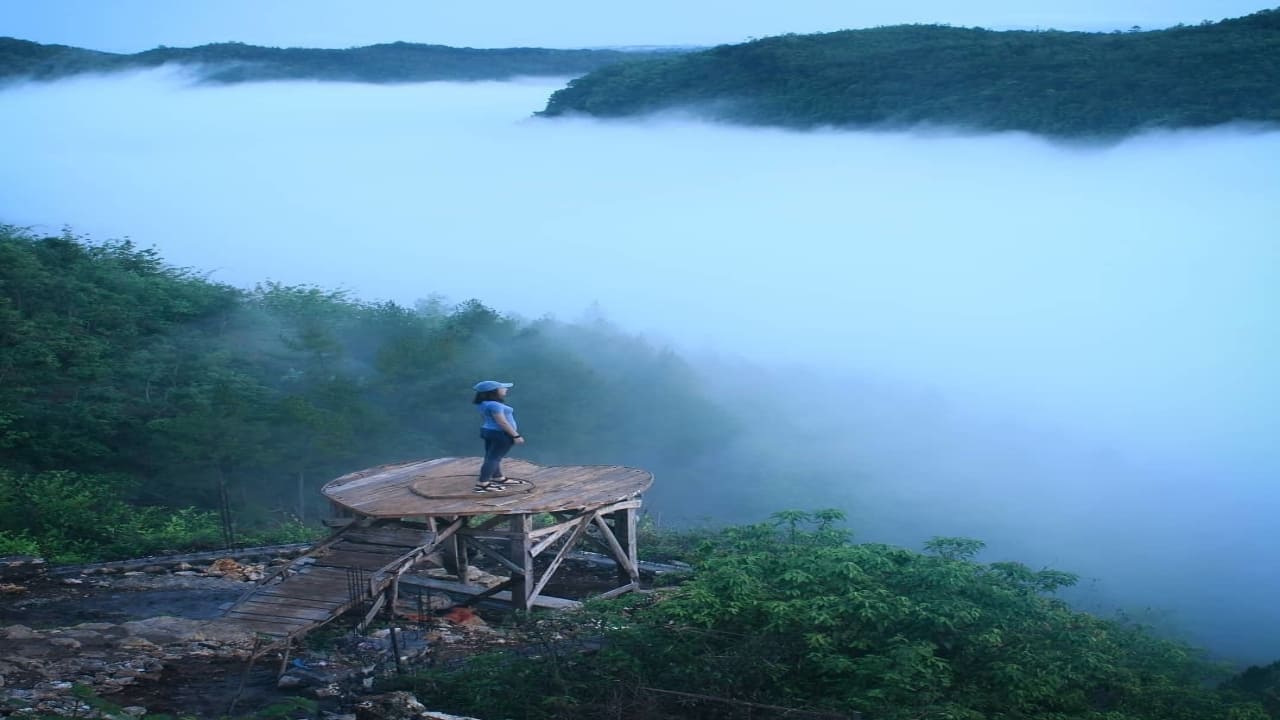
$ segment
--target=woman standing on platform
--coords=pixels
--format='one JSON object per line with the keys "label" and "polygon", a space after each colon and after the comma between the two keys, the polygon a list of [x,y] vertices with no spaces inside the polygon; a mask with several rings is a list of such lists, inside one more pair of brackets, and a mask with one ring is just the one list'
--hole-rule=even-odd
{"label": "woman standing on platform", "polygon": [[514,409],[504,402],[509,388],[513,387],[513,383],[506,383],[490,380],[478,382],[474,387],[476,394],[472,404],[477,405],[483,418],[481,433],[485,449],[484,458],[477,483],[473,489],[479,493],[502,491],[514,485],[528,484],[524,481],[505,477],[500,469],[501,461],[515,444],[524,444],[524,438],[519,434],[514,417]]}

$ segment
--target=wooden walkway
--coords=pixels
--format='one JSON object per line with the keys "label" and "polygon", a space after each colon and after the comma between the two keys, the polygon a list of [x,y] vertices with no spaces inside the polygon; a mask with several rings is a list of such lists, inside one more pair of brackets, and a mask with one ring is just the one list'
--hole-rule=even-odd
{"label": "wooden walkway", "polygon": [[366,624],[381,608],[388,588],[423,555],[437,545],[437,535],[425,528],[397,521],[386,521],[366,526],[352,524],[337,531],[329,538],[262,581],[242,596],[226,613],[225,620],[278,640],[297,638],[359,606],[367,606]]}

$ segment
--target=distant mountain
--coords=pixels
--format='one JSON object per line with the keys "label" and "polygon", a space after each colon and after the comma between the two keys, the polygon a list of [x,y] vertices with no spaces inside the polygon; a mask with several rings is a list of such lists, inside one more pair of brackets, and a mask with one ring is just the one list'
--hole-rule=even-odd
{"label": "distant mountain", "polygon": [[271,80],[306,79],[379,83],[409,82],[439,80],[500,80],[520,76],[575,76],[619,62],[674,56],[685,50],[665,48],[641,50],[568,50],[532,48],[476,49],[399,42],[347,49],[268,48],[237,43],[221,43],[188,48],[162,47],[134,54],[115,54],[59,45],[49,45],[0,36],[0,79],[21,79],[50,80],[88,72],[113,72],[156,67],[170,62],[198,67],[204,80],[225,83]]}
{"label": "distant mountain", "polygon": [[1122,135],[1145,128],[1203,127],[1234,121],[1280,123],[1280,10],[1268,10],[1238,19],[1146,32],[1105,33],[1010,31],[918,25],[775,37],[625,65],[607,66],[575,80],[552,96],[542,116],[579,113],[602,117],[632,116],[679,108],[728,122],[789,127],[902,127],[929,123],[984,130],[1016,130],[1066,137]]}

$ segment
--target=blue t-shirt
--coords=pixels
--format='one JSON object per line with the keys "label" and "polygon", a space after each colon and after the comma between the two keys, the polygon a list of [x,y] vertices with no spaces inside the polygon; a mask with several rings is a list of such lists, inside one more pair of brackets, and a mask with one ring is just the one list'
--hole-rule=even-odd
{"label": "blue t-shirt", "polygon": [[481,402],[478,406],[483,418],[482,429],[489,430],[502,430],[502,428],[494,419],[496,414],[501,413],[506,419],[514,431],[518,432],[513,413],[513,408],[503,403],[497,401],[489,400]]}

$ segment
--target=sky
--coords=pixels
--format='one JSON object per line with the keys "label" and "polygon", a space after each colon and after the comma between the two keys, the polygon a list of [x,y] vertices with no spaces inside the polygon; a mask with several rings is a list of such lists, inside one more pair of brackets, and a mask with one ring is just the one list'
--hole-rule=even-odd
{"label": "sky", "polygon": [[607,3],[596,0],[551,0],[547,2],[450,3],[425,0],[381,0],[359,3],[342,0],[3,0],[0,4],[0,35],[115,52],[136,52],[161,45],[184,46],[227,41],[282,47],[347,47],[397,41],[478,47],[576,47],[720,44],[791,32],[806,33],[904,23],[943,23],[964,26],[1110,31],[1138,26],[1151,29],[1240,16],[1270,7],[1255,0],[986,0],[902,0],[892,3],[857,0],[792,0],[788,2],[742,2],[738,0],[633,0]]}

